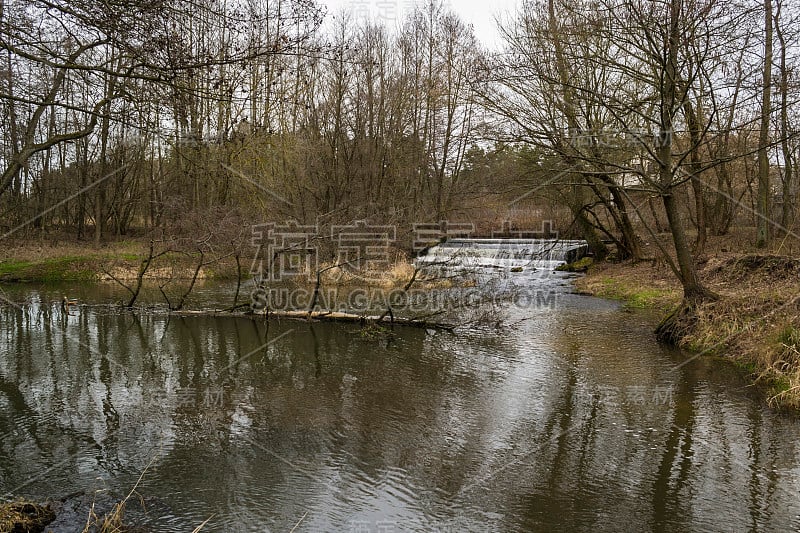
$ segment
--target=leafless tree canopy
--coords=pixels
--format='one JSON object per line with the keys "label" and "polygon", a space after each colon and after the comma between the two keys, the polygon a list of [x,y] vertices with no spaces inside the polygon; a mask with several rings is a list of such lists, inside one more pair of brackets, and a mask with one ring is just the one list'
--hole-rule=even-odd
{"label": "leafless tree canopy", "polygon": [[326,11],[312,0],[180,0],[126,1],[0,0],[0,103],[3,119],[0,158],[0,223],[7,231],[36,232],[57,231],[95,242],[135,232],[173,232],[222,211],[238,223],[294,220],[301,224],[339,224],[361,219],[401,225],[460,218],[490,222],[516,217],[566,216],[564,229],[589,240],[598,255],[645,258],[641,238],[666,233],[671,245],[660,248],[690,296],[705,296],[693,266],[709,235],[722,235],[741,223],[756,227],[758,243],[766,246],[775,235],[794,233],[797,187],[797,6],[790,0],[719,2],[708,0],[527,0],[499,26],[505,42],[501,50],[484,50],[468,26],[436,0],[421,3],[396,29]]}

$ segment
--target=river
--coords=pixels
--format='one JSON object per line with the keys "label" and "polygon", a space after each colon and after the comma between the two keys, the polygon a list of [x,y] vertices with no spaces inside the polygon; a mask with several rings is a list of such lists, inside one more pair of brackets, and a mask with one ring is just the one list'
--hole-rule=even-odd
{"label": "river", "polygon": [[[387,332],[364,330],[355,324],[313,323],[225,317],[170,317],[160,311],[127,312],[106,304],[121,295],[108,285],[4,286],[0,297],[15,304],[0,306],[0,494],[44,500],[66,497],[63,514],[53,531],[81,531],[87,501],[117,500],[141,479],[128,518],[156,532],[189,532],[210,517],[203,531],[377,531],[775,531],[800,530],[800,422],[770,410],[731,366],[657,345],[652,336],[656,315],[626,309],[613,302],[571,294],[564,276],[529,281],[552,291],[536,305],[510,305],[504,310],[507,328],[473,327],[456,331],[403,327]],[[81,303],[65,315],[59,304],[62,291],[78,297]],[[198,297],[213,301],[223,291],[209,288]]]}

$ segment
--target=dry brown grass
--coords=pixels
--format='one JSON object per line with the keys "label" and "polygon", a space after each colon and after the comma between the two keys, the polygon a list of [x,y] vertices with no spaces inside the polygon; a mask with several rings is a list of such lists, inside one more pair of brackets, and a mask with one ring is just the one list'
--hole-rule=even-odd
{"label": "dry brown grass", "polygon": [[456,286],[471,286],[475,281],[461,276],[443,276],[425,271],[419,271],[405,253],[396,252],[392,263],[386,269],[380,270],[357,269],[347,265],[338,266],[331,262],[319,265],[321,286],[350,286],[373,287],[387,289],[403,288],[414,280],[413,287],[430,289],[437,288],[450,288]]}
{"label": "dry brown grass", "polygon": [[134,486],[124,499],[116,503],[110,511],[102,516],[98,516],[95,511],[95,507],[94,502],[90,509],[88,517],[82,533],[128,533],[136,530],[124,522],[127,504],[133,498],[138,498],[143,508],[145,504],[136,490],[140,484],[147,469],[145,469]]}
{"label": "dry brown grass", "polygon": [[29,501],[20,500],[0,505],[0,533],[38,533],[44,531],[45,527],[55,519],[55,514],[49,506],[37,504]]}
{"label": "dry brown grass", "polygon": [[356,285],[374,287],[390,287],[401,286],[412,278],[414,271],[414,265],[406,261],[398,261],[385,270],[374,270],[358,269],[345,265],[338,266],[334,263],[324,263],[318,267],[321,272],[320,279],[322,285],[329,285],[339,286]]}
{"label": "dry brown grass", "polygon": [[[125,523],[124,519],[126,510],[128,503],[134,499],[138,500],[143,509],[145,506],[142,496],[138,493],[138,489],[147,472],[154,463],[155,459],[154,457],[144,469],[134,485],[126,496],[122,500],[115,504],[111,511],[102,516],[98,516],[95,512],[95,507],[93,503],[82,533],[132,533],[140,530]],[[191,532],[196,533],[202,530],[214,515],[212,515]]]}

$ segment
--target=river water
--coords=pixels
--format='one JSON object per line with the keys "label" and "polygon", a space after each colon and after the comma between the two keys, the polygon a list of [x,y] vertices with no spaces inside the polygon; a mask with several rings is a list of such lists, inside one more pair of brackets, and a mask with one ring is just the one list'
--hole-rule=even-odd
{"label": "river water", "polygon": [[[732,367],[659,346],[651,335],[657,316],[623,309],[616,303],[571,294],[564,277],[526,280],[550,292],[536,303],[530,298],[504,309],[505,328],[477,326],[456,331],[398,327],[389,333],[363,329],[356,324],[313,323],[225,317],[169,317],[158,311],[131,313],[103,304],[121,296],[108,285],[4,286],[0,297],[15,304],[0,307],[0,491],[4,498],[66,499],[65,512],[53,531],[80,531],[87,503],[122,498],[142,476],[128,518],[156,532],[189,532],[210,517],[203,531],[409,531],[800,531],[800,424],[797,419],[769,411]],[[65,315],[58,304],[63,291],[82,302]],[[211,302],[230,290],[207,288],[199,297]]]}

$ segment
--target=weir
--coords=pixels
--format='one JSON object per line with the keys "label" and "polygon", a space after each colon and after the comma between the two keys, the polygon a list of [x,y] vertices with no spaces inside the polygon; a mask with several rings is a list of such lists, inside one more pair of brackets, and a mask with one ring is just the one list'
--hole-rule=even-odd
{"label": "weir", "polygon": [[457,238],[448,240],[429,248],[416,259],[419,264],[476,267],[511,268],[544,263],[571,263],[585,256],[589,252],[588,242],[580,240],[530,239],[464,238]]}

